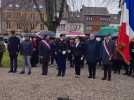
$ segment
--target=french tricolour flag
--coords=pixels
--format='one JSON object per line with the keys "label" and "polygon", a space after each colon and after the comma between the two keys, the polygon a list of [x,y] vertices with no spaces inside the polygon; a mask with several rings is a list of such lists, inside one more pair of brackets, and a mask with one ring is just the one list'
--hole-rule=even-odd
{"label": "french tricolour flag", "polygon": [[134,0],[123,0],[121,19],[121,23],[119,31],[118,40],[117,44],[118,42],[117,48],[120,53],[124,59],[124,61],[128,64],[130,64],[130,57],[129,48],[129,44],[131,39],[134,38]]}

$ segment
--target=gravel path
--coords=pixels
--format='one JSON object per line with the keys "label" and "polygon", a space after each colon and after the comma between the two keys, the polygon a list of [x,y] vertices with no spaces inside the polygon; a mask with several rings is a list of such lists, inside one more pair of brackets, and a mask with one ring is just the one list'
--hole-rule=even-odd
{"label": "gravel path", "polygon": [[57,97],[67,97],[71,98],[68,100],[134,100],[134,78],[129,77],[121,75],[115,75],[115,73],[112,77],[112,81],[110,82],[101,80],[103,73],[101,70],[97,70],[97,79],[93,80],[87,78],[88,73],[86,69],[86,68],[82,70],[82,74],[80,78],[80,79],[75,78],[74,75],[74,71],[73,69],[69,69],[68,68],[66,77],[62,78],[60,77],[56,77],[56,69],[54,68],[50,68],[49,71],[49,75],[47,76],[43,76],[39,73],[41,73],[40,68],[34,68],[32,71],[32,75],[30,76],[26,75],[14,74],[9,74],[7,69],[0,68],[0,100],[57,100]]}

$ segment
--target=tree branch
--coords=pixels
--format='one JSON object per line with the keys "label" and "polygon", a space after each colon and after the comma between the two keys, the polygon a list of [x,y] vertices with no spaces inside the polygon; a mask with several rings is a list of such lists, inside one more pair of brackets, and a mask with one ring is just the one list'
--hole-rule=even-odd
{"label": "tree branch", "polygon": [[[42,13],[36,0],[33,0],[34,5],[35,4],[37,12],[39,13],[40,17],[41,20],[43,24],[47,26],[48,25],[46,21],[44,19],[42,15]],[[47,16],[47,15],[46,14],[46,16]]]}

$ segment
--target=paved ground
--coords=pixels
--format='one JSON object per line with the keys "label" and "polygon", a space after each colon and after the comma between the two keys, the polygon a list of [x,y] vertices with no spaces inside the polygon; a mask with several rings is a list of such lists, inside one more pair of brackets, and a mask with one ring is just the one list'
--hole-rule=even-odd
{"label": "paved ground", "polygon": [[56,77],[56,69],[54,68],[50,68],[49,71],[49,75],[47,76],[42,76],[40,73],[40,68],[34,68],[31,76],[26,75],[12,74],[7,73],[9,69],[6,69],[0,68],[0,100],[57,100],[57,97],[68,97],[68,95],[71,100],[134,100],[134,78],[129,77],[121,75],[113,75],[113,78],[111,82],[106,81],[102,81],[101,78],[103,74],[101,70],[97,70],[97,79],[93,80],[87,78],[87,69],[83,69],[82,72],[80,79],[76,79],[74,76],[74,70],[72,69],[68,69],[67,72],[67,76],[63,78]]}

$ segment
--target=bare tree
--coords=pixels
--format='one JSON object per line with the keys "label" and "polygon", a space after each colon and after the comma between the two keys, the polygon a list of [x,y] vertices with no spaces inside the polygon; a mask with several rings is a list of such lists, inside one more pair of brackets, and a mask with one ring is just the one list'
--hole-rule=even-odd
{"label": "bare tree", "polygon": [[47,21],[45,21],[41,14],[41,11],[39,7],[38,0],[33,0],[33,1],[40,16],[40,18],[43,24],[47,26],[48,30],[51,31],[56,32],[57,27],[59,26],[62,18],[63,17],[64,9],[66,1],[67,0],[44,0],[44,1],[46,5],[45,4],[46,9],[46,13]]}

